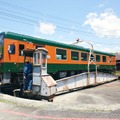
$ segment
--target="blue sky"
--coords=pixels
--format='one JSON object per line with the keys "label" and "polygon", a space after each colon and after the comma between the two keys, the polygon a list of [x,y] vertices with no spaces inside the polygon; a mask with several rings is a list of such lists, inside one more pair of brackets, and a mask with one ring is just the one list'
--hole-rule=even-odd
{"label": "blue sky", "polygon": [[[93,45],[95,50],[96,49],[101,51],[112,52],[120,52],[120,14],[119,9],[120,1],[118,0],[10,0],[0,0],[0,31],[10,31],[14,32],[28,35],[47,39],[67,43],[71,43],[75,42],[77,38],[87,41],[91,42]],[[89,47],[89,45],[85,43],[78,44],[85,47]]]}

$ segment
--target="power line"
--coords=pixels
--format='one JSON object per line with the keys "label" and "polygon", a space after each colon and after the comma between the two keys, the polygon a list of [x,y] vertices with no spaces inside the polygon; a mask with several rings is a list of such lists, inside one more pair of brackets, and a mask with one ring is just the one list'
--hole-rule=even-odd
{"label": "power line", "polygon": [[120,43],[108,43],[104,42],[104,43],[93,41],[91,42],[101,44],[112,45],[116,45],[120,44]]}
{"label": "power line", "polygon": [[32,23],[37,23],[37,21],[34,21],[34,20],[23,17],[15,15],[8,13],[0,11],[1,15],[3,15],[16,19],[22,20]]}
{"label": "power line", "polygon": [[19,12],[10,10],[3,8],[1,9],[0,7],[0,10],[10,13],[15,13],[21,15],[29,17],[27,18],[32,18],[33,19],[34,18],[39,19],[39,17],[34,16],[34,17],[31,15],[26,14]]}
{"label": "power line", "polygon": [[[85,32],[83,33],[87,32],[79,29],[82,29],[78,27],[78,25],[79,27],[78,22],[69,20],[67,19],[62,18],[51,15],[41,12],[36,11],[31,9],[26,8],[16,5],[6,2],[2,1],[0,1],[1,3],[2,4],[7,6],[10,7],[14,8],[18,10],[18,7],[20,11],[21,9],[23,12],[23,9],[25,13],[26,12],[32,13],[30,12],[35,13],[40,15],[43,14],[41,15],[46,16],[53,17],[51,18],[55,20],[56,18],[58,23],[58,20],[61,20],[63,22],[70,23],[68,22],[76,24],[78,29],[71,28],[73,29],[64,27],[66,29],[70,30],[74,30],[76,33],[76,31],[81,32]],[[59,27],[63,28],[63,26],[57,25]],[[24,14],[25,16],[29,16],[30,17],[29,15]],[[88,31],[87,34],[89,34]],[[33,18],[32,15],[31,17]],[[37,18],[39,17],[34,17]],[[11,12],[12,12],[12,11],[11,10]],[[20,14],[21,14],[21,13],[20,12]],[[22,14],[23,16],[23,13]],[[92,32],[91,31],[91,33],[92,33]]]}
{"label": "power line", "polygon": [[[12,18],[12,19],[8,19],[11,20],[13,20],[14,17],[14,19],[17,19],[13,21],[15,21],[19,22],[28,24],[33,25],[35,25],[39,23],[35,20],[24,17],[23,17],[9,13],[1,11],[0,10],[1,14],[2,15]],[[57,26],[59,29],[63,29],[76,32],[76,33],[80,32],[88,34],[90,33],[87,33],[87,32],[76,29],[72,28],[68,28],[64,26],[61,26],[57,25]],[[9,18],[5,18],[3,19],[7,19]],[[23,21],[24,19],[25,21],[24,23]],[[22,19],[22,22],[21,21]]]}
{"label": "power line", "polygon": [[[40,15],[43,14],[43,15],[46,15],[51,17],[51,15],[48,14],[45,14],[45,13],[44,14],[42,12],[39,12],[31,9],[25,8],[20,6],[17,6],[17,5],[11,4],[12,3],[4,2],[4,1],[0,1],[0,2],[2,2],[2,4],[12,8],[11,7],[17,9],[19,8],[20,10],[24,10],[24,13],[26,11],[30,13],[32,12],[32,13],[40,14]],[[74,33],[80,33],[81,32],[82,34],[90,34],[91,35],[91,34],[95,34],[93,32],[87,32],[80,29],[80,28],[78,28],[78,24],[77,24],[77,27],[78,29],[75,28],[69,28],[65,26],[62,26],[62,25],[56,25],[58,29],[59,28],[59,29],[65,29],[67,31],[68,30],[73,32],[74,31]],[[31,19],[25,18],[25,17],[24,18],[23,17],[21,18],[20,16],[19,19],[27,19],[28,22],[31,22],[32,21],[32,24],[33,22],[38,22]],[[54,18],[59,18],[59,17],[52,16],[52,17],[54,17]],[[62,20],[64,20],[64,22],[66,21],[68,23],[68,20],[67,21],[63,19]],[[72,23],[73,23],[73,20]],[[23,15],[23,14],[22,15]],[[25,14],[24,15],[25,15]],[[28,15],[27,16],[28,16]],[[16,17],[16,16],[15,17]],[[17,16],[18,17],[18,16]],[[60,20],[60,19],[59,20]],[[74,22],[75,23],[75,22]]]}
{"label": "power line", "polygon": [[[9,11],[6,9],[2,9],[2,11],[0,7],[1,12],[0,10],[2,17],[1,18],[8,20],[17,22],[22,23],[28,25],[35,26],[39,26],[38,21],[36,20],[35,19],[40,19],[39,18],[34,16],[35,17],[30,16],[32,15],[25,14],[18,12],[10,10]],[[68,22],[66,23],[70,22],[74,22],[72,21],[67,20],[67,21],[64,19],[63,18],[59,19],[59,17],[57,17],[47,14],[40,12],[30,9],[26,8],[16,5],[6,2],[0,0],[0,2],[3,6],[4,5],[8,7],[11,7],[18,10],[21,10],[28,13],[28,12],[31,13],[35,13],[36,15],[40,14],[39,15],[47,16],[46,15],[50,17],[55,20],[55,18],[58,22],[58,20],[62,20],[64,22]],[[94,33],[92,32],[87,32],[82,30],[78,28],[78,25],[76,30],[76,28],[70,28],[63,25],[58,25],[60,24],[56,25],[57,26],[57,30],[60,31],[64,32],[71,31],[74,33],[78,34],[82,33],[82,36],[84,33],[84,36],[94,36]],[[20,15],[14,15],[13,13],[16,13]],[[109,38],[106,36],[104,36],[104,38]],[[103,44],[105,43],[101,43],[97,42],[97,43],[102,44]],[[11,12],[12,12],[12,13],[8,13]],[[33,18],[34,18],[35,18],[34,20]],[[75,21],[74,23],[76,23]]]}
{"label": "power line", "polygon": [[26,22],[25,22],[18,20],[12,18],[11,20],[11,18],[7,18],[2,16],[1,18],[0,16],[0,18],[12,21],[18,22],[23,24],[32,25],[33,27],[34,24]]}
{"label": "power line", "polygon": [[[57,16],[49,15],[49,14],[38,11],[36,11],[32,9],[25,8],[17,5],[15,5],[11,3],[5,2],[0,0],[0,4],[10,7],[17,9],[17,10],[21,10],[25,12],[38,14],[44,16],[49,16],[49,18],[56,19],[58,20],[56,21],[60,20],[67,23],[70,22],[71,23],[78,24],[79,22],[71,20],[65,19],[66,18],[61,18]],[[18,8],[19,8],[20,9],[18,9]]]}
{"label": "power line", "polygon": [[[1,17],[1,18],[12,21],[18,22],[26,25],[26,24],[29,25],[33,25],[31,26],[36,25],[34,23],[30,23],[23,21],[25,22],[18,20],[20,19],[15,20],[17,19],[5,18],[7,17]],[[58,31],[66,32],[67,30],[71,30],[71,29],[59,26],[58,29]],[[76,30],[74,30],[74,34],[75,33],[83,32],[81,33],[85,35],[84,36],[89,36],[88,33],[82,31]],[[101,44],[108,44],[112,45],[114,43],[109,44],[111,43],[102,43],[94,41],[93,42]],[[118,44],[120,43],[116,43],[114,44]],[[92,36],[91,34],[90,36]],[[86,34],[87,34],[88,35],[86,35]]]}
{"label": "power line", "polygon": [[[90,41],[92,43],[104,44],[111,45],[116,45],[120,44],[120,43],[104,43],[106,42],[102,43],[102,42]],[[10,25],[9,27],[7,26],[8,27],[0,25],[1,27],[10,28],[11,29]],[[17,30],[23,30],[21,31],[25,30],[23,29],[13,28]],[[62,31],[65,32],[65,30]],[[29,29],[28,28],[28,30],[29,30]]]}

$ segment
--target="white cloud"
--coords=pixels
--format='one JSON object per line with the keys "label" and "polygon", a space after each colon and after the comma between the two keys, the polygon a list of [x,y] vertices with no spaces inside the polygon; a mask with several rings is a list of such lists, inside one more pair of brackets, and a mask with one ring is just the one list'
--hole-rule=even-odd
{"label": "white cloud", "polygon": [[106,11],[99,14],[94,12],[92,12],[88,14],[84,23],[84,25],[90,25],[91,29],[93,29],[93,30],[96,34],[97,35],[101,37],[109,37],[120,38],[120,18],[116,16],[112,10],[110,9]]}
{"label": "white cloud", "polygon": [[40,22],[39,30],[42,34],[46,34],[51,35],[55,33],[56,26],[54,24],[50,23],[46,23]]}

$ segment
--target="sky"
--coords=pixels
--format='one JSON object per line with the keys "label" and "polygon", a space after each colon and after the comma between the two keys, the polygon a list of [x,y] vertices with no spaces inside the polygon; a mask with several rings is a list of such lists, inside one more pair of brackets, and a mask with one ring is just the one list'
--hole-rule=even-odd
{"label": "sky", "polygon": [[85,41],[89,42],[94,45],[93,46],[95,50],[96,50],[113,53],[118,52],[120,52],[120,14],[119,10],[120,0],[0,0],[0,32],[6,32],[8,31],[23,34],[40,38],[44,38],[44,39],[56,41],[69,44],[75,43],[78,38],[84,41],[77,45],[89,48],[90,44],[86,43]]}

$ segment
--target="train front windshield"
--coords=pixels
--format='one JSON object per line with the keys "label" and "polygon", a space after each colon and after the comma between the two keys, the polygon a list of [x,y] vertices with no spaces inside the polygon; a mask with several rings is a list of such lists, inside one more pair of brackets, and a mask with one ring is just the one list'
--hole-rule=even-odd
{"label": "train front windshield", "polygon": [[3,47],[4,39],[4,34],[2,33],[0,33],[0,60],[3,56],[3,49],[4,45]]}

